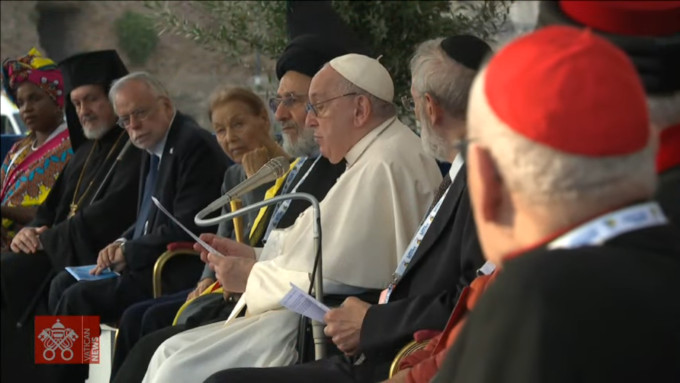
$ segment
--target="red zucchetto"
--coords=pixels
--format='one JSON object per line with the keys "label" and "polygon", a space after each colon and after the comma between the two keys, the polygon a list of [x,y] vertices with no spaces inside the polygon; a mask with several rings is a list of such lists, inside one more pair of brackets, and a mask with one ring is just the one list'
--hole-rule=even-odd
{"label": "red zucchetto", "polygon": [[489,105],[499,119],[517,133],[533,141],[570,154],[599,157],[631,154],[644,148],[650,136],[649,121],[643,86],[629,58],[611,43],[595,35],[591,31],[562,26],[551,26],[515,40],[502,49],[489,63],[486,69],[484,92]]}

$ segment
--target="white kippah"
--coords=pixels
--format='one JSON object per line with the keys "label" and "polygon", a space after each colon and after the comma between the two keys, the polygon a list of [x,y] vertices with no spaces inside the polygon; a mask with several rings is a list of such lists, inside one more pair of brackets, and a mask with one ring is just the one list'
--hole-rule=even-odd
{"label": "white kippah", "polygon": [[391,103],[394,97],[394,87],[392,79],[385,67],[377,60],[364,55],[356,54],[352,53],[337,57],[330,61],[330,66],[346,79],[352,83],[378,98]]}

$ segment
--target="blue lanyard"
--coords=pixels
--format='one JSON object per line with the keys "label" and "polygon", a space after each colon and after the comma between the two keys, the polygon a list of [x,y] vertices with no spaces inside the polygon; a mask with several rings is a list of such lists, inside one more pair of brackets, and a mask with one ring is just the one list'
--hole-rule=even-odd
{"label": "blue lanyard", "polygon": [[[265,244],[271,232],[271,231],[275,229],[289,208],[292,200],[285,200],[285,201],[278,203],[275,211],[271,218],[262,240]],[[307,156],[299,162],[289,174],[282,189],[281,194],[289,193],[289,189],[292,182],[299,171],[303,163],[307,161]],[[321,157],[320,154],[314,161],[310,167],[298,182],[290,193],[296,192],[298,188],[306,179]]]}
{"label": "blue lanyard", "polygon": [[412,260],[421,242],[431,225],[447,194],[450,189],[450,186],[440,198],[436,205],[432,209],[430,213],[421,224],[418,230],[412,239],[408,247],[394,273],[392,282],[389,285],[385,297],[385,302],[388,302],[391,294],[394,288],[401,278]]}
{"label": "blue lanyard", "polygon": [[569,248],[573,248],[591,245],[600,245],[610,239],[624,233],[644,228],[667,224],[668,222],[659,205],[655,202],[646,202],[621,209],[604,215],[590,221],[578,227],[559,237],[548,244],[548,249]]}

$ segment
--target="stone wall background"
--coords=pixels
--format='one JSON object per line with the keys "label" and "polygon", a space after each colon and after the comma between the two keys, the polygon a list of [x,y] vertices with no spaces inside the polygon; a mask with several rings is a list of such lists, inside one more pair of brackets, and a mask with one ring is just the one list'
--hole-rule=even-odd
{"label": "stone wall background", "polygon": [[[145,14],[149,13],[141,1],[6,1],[0,1],[0,58],[15,57],[26,54],[31,47],[35,46],[45,55],[57,61],[80,52],[105,49],[116,49],[130,70],[145,70],[155,75],[166,84],[179,109],[195,118],[205,128],[210,128],[207,116],[207,101],[212,91],[220,85],[245,86],[253,88],[256,83],[262,82],[260,95],[265,99],[274,94],[277,86],[274,68],[275,62],[263,57],[261,63],[261,73],[255,73],[255,55],[242,58],[245,65],[227,61],[224,56],[208,51],[185,37],[166,34],[161,35],[155,50],[143,66],[133,66],[118,45],[118,41],[114,28],[114,21],[127,10]],[[502,46],[514,37],[533,29],[538,9],[538,1],[516,1],[511,8],[508,21],[497,35],[495,48]]]}
{"label": "stone wall background", "polygon": [[[133,66],[120,48],[114,28],[114,21],[127,10],[149,14],[142,2],[128,1],[0,1],[0,55],[2,59],[24,55],[34,46],[47,56],[58,61],[76,53],[106,49],[116,49],[130,71],[145,70],[155,75],[164,82],[180,110],[194,117],[205,128],[209,128],[207,113],[207,101],[212,91],[221,85],[253,86],[255,79],[255,56],[243,58],[248,66],[227,62],[222,55],[210,52],[184,37],[167,34],[160,35],[155,51],[143,66]],[[266,89],[275,91],[274,61],[264,59],[261,64],[262,76],[269,79]],[[264,92],[262,97],[270,96]]]}

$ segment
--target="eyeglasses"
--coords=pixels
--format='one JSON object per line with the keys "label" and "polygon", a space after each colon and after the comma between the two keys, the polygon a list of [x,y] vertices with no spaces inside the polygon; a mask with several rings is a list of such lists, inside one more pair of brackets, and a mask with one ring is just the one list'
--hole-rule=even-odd
{"label": "eyeglasses", "polygon": [[318,112],[317,107],[320,105],[343,97],[350,96],[358,95],[358,93],[356,92],[349,92],[351,93],[347,93],[334,97],[312,104],[311,102],[307,102],[306,105],[306,112],[308,113],[312,112],[317,118],[318,116]]}
{"label": "eyeglasses", "polygon": [[287,93],[284,97],[275,97],[269,99],[269,105],[271,112],[275,114],[280,104],[283,104],[284,107],[289,108],[293,107],[296,103],[300,102],[308,96],[304,94]]}
{"label": "eyeglasses", "polygon": [[411,96],[407,95],[405,95],[401,97],[401,103],[404,109],[409,112],[413,112],[415,109],[415,104],[414,100]]}
{"label": "eyeglasses", "polygon": [[141,122],[148,118],[151,114],[157,108],[158,104],[157,101],[160,99],[156,99],[156,103],[151,107],[144,109],[138,109],[133,111],[129,114],[125,116],[120,117],[117,122],[119,126],[126,128],[130,126],[131,122],[131,118],[135,117],[134,118],[136,122]]}

